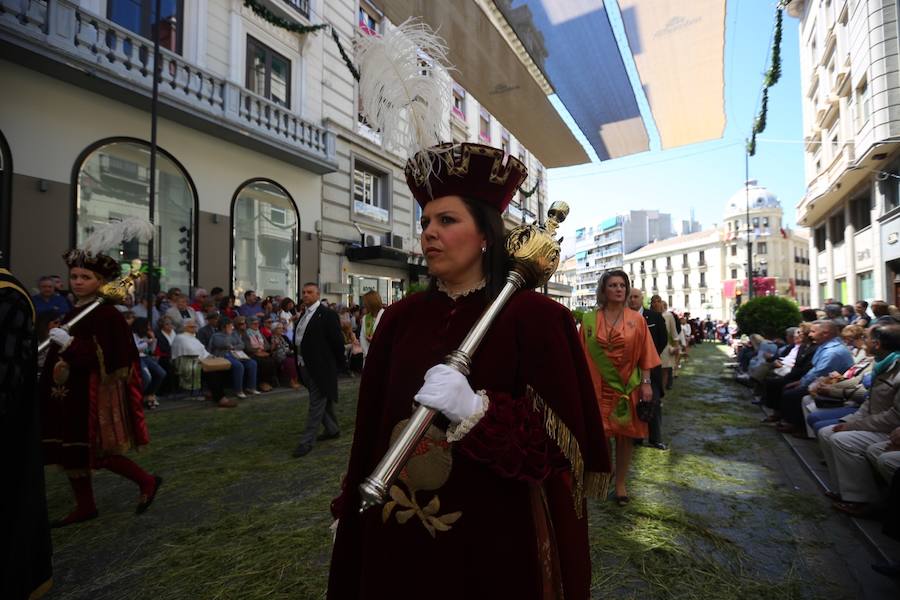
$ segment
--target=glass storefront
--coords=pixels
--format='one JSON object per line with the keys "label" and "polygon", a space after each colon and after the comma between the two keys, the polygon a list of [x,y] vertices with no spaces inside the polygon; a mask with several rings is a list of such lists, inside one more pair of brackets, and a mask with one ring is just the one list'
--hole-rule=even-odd
{"label": "glass storefront", "polygon": [[255,180],[246,184],[235,197],[233,209],[233,236],[234,244],[232,261],[234,293],[240,300],[246,290],[253,290],[260,296],[284,296],[297,300],[298,284],[299,246],[298,242],[299,224],[298,213],[293,201],[283,187],[269,180]]}
{"label": "glass storefront", "polygon": [[348,299],[350,304],[362,305],[362,296],[369,291],[373,290],[377,291],[385,306],[403,298],[404,292],[404,280],[384,277],[378,277],[354,274],[348,274],[348,280],[350,292]]}
{"label": "glass storefront", "polygon": [[[149,174],[150,144],[136,140],[113,142],[96,148],[81,163],[77,181],[77,245],[82,244],[98,224],[117,221],[133,216],[149,220]],[[186,292],[193,285],[194,260],[194,228],[195,194],[187,175],[172,158],[160,150],[157,154],[154,251],[153,271],[158,275],[159,290],[177,287]],[[136,258],[148,263],[148,244],[131,241],[122,245],[117,254],[124,265]]]}
{"label": "glass storefront", "polygon": [[853,300],[863,300],[870,303],[874,300],[874,280],[872,271],[857,274],[857,298]]}

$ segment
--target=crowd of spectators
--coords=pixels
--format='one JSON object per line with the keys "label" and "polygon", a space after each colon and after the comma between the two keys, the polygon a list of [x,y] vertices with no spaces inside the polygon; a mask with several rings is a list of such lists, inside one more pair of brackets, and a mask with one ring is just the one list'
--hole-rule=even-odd
{"label": "crowd of spectators", "polygon": [[[882,301],[868,303],[861,301],[851,306],[828,300],[822,309],[801,310],[802,321],[784,331],[783,335],[769,340],[754,332],[734,340],[737,380],[753,388],[753,402],[769,409],[763,422],[788,435],[817,442],[830,476],[831,488],[825,492],[837,510],[855,517],[884,520],[886,533],[900,540],[900,310]],[[872,566],[884,574],[900,576],[900,564]]]}
{"label": "crowd of spectators", "polygon": [[[210,398],[223,407],[236,407],[236,402],[225,393],[242,400],[278,388],[301,389],[294,343],[295,328],[304,311],[291,298],[279,296],[260,297],[252,290],[245,291],[239,299],[218,287],[210,289],[195,288],[191,297],[177,287],[156,295],[153,299],[128,297],[119,308],[131,328],[140,359],[146,408],[158,408],[161,398],[191,396]],[[382,301],[377,292],[371,291],[363,297],[363,305],[344,306],[322,299],[321,304],[339,314],[347,354],[348,376],[362,371],[364,354],[383,309]],[[58,275],[40,278],[34,298],[37,314],[37,329],[43,340],[72,307],[71,297]]]}

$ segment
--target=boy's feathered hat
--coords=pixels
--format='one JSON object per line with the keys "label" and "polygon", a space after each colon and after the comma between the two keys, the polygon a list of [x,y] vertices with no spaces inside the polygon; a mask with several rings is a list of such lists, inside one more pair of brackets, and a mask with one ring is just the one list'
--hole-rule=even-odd
{"label": "boy's feathered hat", "polygon": [[104,253],[118,247],[124,242],[135,239],[145,243],[153,237],[153,225],[149,221],[136,217],[129,217],[120,221],[97,225],[92,233],[79,248],[72,249],[62,256],[69,269],[76,267],[90,270],[101,276],[104,280],[109,281],[118,277],[121,269],[118,260]]}

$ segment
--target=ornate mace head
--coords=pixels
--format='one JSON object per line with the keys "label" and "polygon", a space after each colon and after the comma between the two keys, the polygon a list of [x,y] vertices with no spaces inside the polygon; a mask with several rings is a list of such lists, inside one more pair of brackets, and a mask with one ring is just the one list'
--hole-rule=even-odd
{"label": "ornate mace head", "polygon": [[513,262],[513,269],[525,279],[525,288],[535,288],[546,284],[557,268],[559,263],[560,251],[559,241],[554,236],[559,224],[564,221],[569,212],[569,206],[564,202],[553,202],[548,211],[548,221],[543,227],[535,224],[517,226],[507,235],[506,249]]}
{"label": "ornate mace head", "polygon": [[142,262],[138,259],[134,259],[131,264],[131,270],[118,280],[109,282],[102,286],[99,291],[99,295],[107,302],[113,304],[124,304],[126,295],[131,292],[135,281],[141,277],[140,267]]}

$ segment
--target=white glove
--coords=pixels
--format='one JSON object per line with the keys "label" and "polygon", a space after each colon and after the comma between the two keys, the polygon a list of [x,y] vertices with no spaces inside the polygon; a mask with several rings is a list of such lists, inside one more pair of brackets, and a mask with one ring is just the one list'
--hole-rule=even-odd
{"label": "white glove", "polygon": [[49,332],[49,336],[50,340],[58,345],[64,350],[72,341],[72,336],[67,332],[64,329],[56,327],[51,329]]}
{"label": "white glove", "polygon": [[415,401],[423,405],[443,413],[453,423],[459,423],[483,409],[483,402],[481,396],[473,391],[464,375],[450,366],[441,364],[433,367],[426,372],[424,384],[414,397]]}

